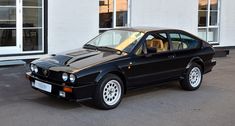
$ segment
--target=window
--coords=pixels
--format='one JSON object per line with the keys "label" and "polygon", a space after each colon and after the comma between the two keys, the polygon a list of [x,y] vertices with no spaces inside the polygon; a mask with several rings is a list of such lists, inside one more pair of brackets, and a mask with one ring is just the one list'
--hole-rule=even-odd
{"label": "window", "polygon": [[90,45],[98,47],[107,47],[112,48],[123,51],[129,53],[130,53],[142,37],[143,37],[144,33],[140,32],[131,31],[115,30],[109,30],[99,35],[95,38],[86,44],[86,45]]}
{"label": "window", "polygon": [[172,46],[173,50],[178,50],[191,49],[198,48],[200,45],[200,43],[198,42],[199,41],[189,36],[182,34],[174,33],[170,33],[171,43],[172,41]]}
{"label": "window", "polygon": [[43,0],[33,0],[35,1],[29,0],[23,0],[23,51],[39,51],[43,50],[43,12]]}
{"label": "window", "polygon": [[208,42],[213,43],[218,43],[219,41],[219,1],[221,0],[199,0],[199,4],[198,19],[198,32],[199,36]]}
{"label": "window", "polygon": [[44,0],[0,0],[0,52],[2,52],[0,55],[18,54],[39,53],[43,53],[44,51]]}
{"label": "window", "polygon": [[[168,39],[166,33],[155,33],[148,35],[146,38],[145,43],[147,51],[147,53],[159,53],[166,52],[170,50],[169,45]],[[142,45],[138,50],[137,49],[136,55],[141,55],[143,53],[143,49],[144,49]]]}
{"label": "window", "polygon": [[112,28],[120,27],[124,27],[128,26],[128,10],[129,12],[128,4],[128,0],[100,0],[99,3],[99,26],[101,31],[103,31]]}

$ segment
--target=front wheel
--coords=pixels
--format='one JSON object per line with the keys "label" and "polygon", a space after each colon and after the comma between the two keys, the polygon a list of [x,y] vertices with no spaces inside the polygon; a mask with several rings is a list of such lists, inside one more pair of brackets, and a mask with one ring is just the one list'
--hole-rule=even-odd
{"label": "front wheel", "polygon": [[202,81],[203,77],[202,70],[201,66],[195,63],[193,63],[189,68],[184,76],[184,79],[180,81],[181,87],[185,90],[191,91],[196,90],[201,86]]}
{"label": "front wheel", "polygon": [[97,106],[102,109],[111,109],[115,108],[120,104],[123,94],[123,83],[121,79],[117,76],[113,74],[108,74],[99,82],[97,90],[95,97],[95,101]]}

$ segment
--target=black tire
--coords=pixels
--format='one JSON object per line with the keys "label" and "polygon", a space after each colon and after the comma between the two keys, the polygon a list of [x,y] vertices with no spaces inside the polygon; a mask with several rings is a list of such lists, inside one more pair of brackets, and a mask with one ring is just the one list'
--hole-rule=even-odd
{"label": "black tire", "polygon": [[[122,80],[116,75],[112,74],[107,74],[107,75],[103,77],[104,78],[100,80],[97,87],[95,96],[94,97],[95,103],[98,108],[106,110],[113,109],[117,107],[120,103],[122,99],[124,91],[123,84]],[[110,82],[115,82],[116,87],[119,87],[120,90],[118,92],[120,93],[115,92],[116,90],[115,86],[113,87],[111,87],[110,84],[114,85]],[[111,96],[110,101],[111,103],[111,99],[115,101],[114,102],[109,104],[109,101],[107,97],[108,97]],[[113,88],[112,94],[113,93],[114,93],[113,95],[110,93],[109,93],[106,95],[104,94],[110,91],[111,90],[112,90]],[[109,85],[111,89],[108,91],[107,91],[109,87],[108,87]],[[118,85],[119,83],[120,87]],[[117,93],[118,95],[115,94]],[[114,98],[115,96],[115,100]],[[109,94],[111,95],[108,95]]]}
{"label": "black tire", "polygon": [[[192,63],[190,67],[187,70],[183,77],[184,79],[181,80],[180,83],[181,86],[184,90],[191,91],[197,90],[201,85],[203,77],[202,68],[201,66],[196,63]],[[199,72],[200,72],[200,77],[198,77],[196,73]],[[193,78],[192,72],[195,76]],[[191,80],[190,77],[190,73],[191,75]],[[198,71],[195,73],[193,72]]]}

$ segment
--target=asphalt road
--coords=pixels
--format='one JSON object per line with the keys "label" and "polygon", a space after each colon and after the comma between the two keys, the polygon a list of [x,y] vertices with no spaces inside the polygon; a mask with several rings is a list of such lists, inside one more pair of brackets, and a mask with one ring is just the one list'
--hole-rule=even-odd
{"label": "asphalt road", "polygon": [[178,82],[171,82],[167,83],[163,86],[156,86],[130,92],[123,100],[119,107],[113,110],[106,111],[97,109],[89,102],[80,103],[69,102],[44,95],[30,88],[29,83],[25,78],[25,68],[22,66],[0,68],[0,126],[234,126],[235,124],[235,50],[232,50],[230,55],[225,58],[217,58],[217,65],[212,72],[204,76],[203,85],[199,90],[192,92],[180,90]]}

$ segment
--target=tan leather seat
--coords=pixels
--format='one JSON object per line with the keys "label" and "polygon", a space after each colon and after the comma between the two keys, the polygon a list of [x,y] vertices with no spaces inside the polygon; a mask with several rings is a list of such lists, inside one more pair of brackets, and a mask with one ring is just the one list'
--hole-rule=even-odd
{"label": "tan leather seat", "polygon": [[169,46],[169,43],[167,42],[165,42],[164,45],[164,51],[169,51],[169,47],[168,49]]}
{"label": "tan leather seat", "polygon": [[162,40],[160,39],[153,39],[151,40],[147,40],[147,47],[150,48],[156,48],[157,50],[157,52],[161,52],[164,51],[164,45]]}

